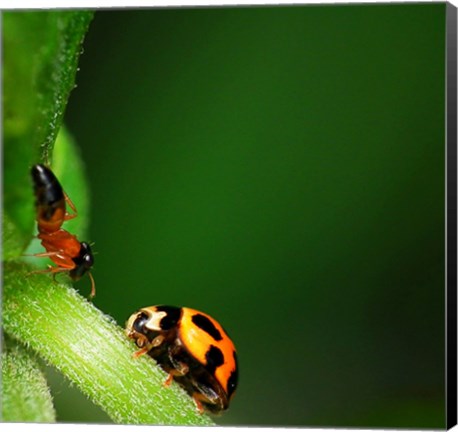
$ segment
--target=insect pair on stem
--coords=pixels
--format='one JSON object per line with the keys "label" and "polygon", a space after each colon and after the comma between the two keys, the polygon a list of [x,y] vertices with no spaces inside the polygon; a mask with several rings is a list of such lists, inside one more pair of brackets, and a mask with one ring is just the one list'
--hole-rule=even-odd
{"label": "insect pair on stem", "polygon": [[[153,306],[141,309],[130,317],[126,325],[126,336],[134,340],[140,349],[133,354],[135,358],[147,354],[158,362],[158,365],[169,374],[163,385],[169,386],[174,379],[193,399],[199,412],[209,411],[214,414],[219,414],[227,409],[236,389],[238,378],[238,365],[236,351],[233,343],[219,323],[208,315],[193,309],[170,306]],[[49,257],[56,265],[35,272],[55,274],[66,271],[73,280],[78,280],[87,272],[91,280],[91,297],[95,297],[95,283],[90,271],[94,263],[93,254],[88,243],[79,241],[76,236],[62,228],[63,223],[76,217],[77,211],[75,206],[66,194],[53,172],[43,164],[36,164],[31,169],[36,201],[38,236],[46,251],[33,255],[39,257]],[[71,208],[73,214],[67,213],[67,205]]]}

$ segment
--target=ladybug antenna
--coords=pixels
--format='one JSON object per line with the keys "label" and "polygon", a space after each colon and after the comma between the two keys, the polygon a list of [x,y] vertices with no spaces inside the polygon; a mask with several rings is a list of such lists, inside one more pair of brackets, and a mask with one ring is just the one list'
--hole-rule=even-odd
{"label": "ladybug antenna", "polygon": [[91,298],[95,297],[96,290],[95,289],[95,281],[91,273],[92,272],[88,272],[88,274],[91,280],[91,289],[90,298],[93,299]]}

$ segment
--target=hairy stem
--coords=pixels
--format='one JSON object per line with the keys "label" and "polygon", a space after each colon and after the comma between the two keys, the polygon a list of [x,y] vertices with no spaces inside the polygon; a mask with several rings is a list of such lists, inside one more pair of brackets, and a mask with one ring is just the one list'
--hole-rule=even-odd
{"label": "hairy stem", "polygon": [[163,385],[166,376],[147,355],[135,360],[131,355],[137,348],[125,336],[122,329],[109,317],[105,315],[73,289],[63,284],[55,282],[47,274],[31,274],[32,268],[20,262],[5,263],[4,272],[3,317],[4,329],[8,334],[22,342],[59,370],[96,404],[100,406],[115,422],[129,424],[196,425],[213,425],[212,421],[205,415],[198,414],[190,397],[174,384],[167,389]]}
{"label": "hairy stem", "polygon": [[39,366],[37,360],[27,352],[27,350],[10,340],[6,340],[3,345],[2,362],[2,421],[11,422],[44,422],[48,423],[55,422],[56,418],[51,396],[45,377]]}

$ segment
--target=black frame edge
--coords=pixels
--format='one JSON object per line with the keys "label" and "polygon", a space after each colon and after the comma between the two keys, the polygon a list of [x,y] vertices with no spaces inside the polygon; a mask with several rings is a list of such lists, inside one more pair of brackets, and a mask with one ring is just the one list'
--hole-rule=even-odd
{"label": "black frame edge", "polygon": [[446,428],[450,429],[457,424],[457,8],[448,2],[446,8],[446,174],[447,205],[446,226],[446,239],[447,243],[446,258],[447,267],[446,272],[446,402]]}

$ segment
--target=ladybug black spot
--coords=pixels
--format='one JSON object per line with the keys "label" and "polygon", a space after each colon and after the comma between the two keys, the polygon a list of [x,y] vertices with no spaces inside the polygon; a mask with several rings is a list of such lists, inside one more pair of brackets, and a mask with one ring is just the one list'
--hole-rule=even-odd
{"label": "ladybug black spot", "polygon": [[206,368],[209,372],[213,374],[218,367],[224,364],[224,357],[222,351],[218,348],[212,345],[210,345],[210,347],[206,353],[206,356],[205,354],[207,365],[206,363]]}
{"label": "ladybug black spot", "polygon": [[196,314],[192,316],[192,322],[201,329],[210,335],[215,341],[219,341],[223,339],[220,332],[215,326],[212,321],[205,316],[201,314]]}
{"label": "ladybug black spot", "polygon": [[172,306],[156,306],[156,310],[160,312],[165,312],[166,316],[163,317],[160,322],[160,326],[162,330],[169,330],[176,326],[181,317],[182,309],[178,307]]}

